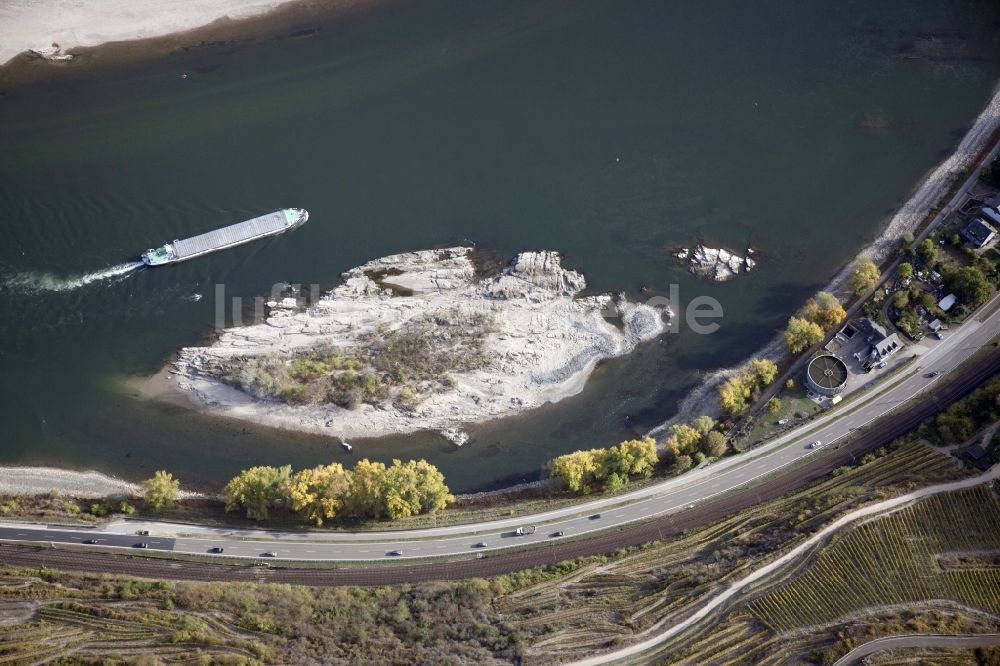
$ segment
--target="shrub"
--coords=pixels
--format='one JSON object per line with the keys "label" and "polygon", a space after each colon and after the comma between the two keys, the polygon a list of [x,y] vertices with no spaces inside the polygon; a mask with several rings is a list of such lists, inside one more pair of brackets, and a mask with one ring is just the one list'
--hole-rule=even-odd
{"label": "shrub", "polygon": [[143,481],[141,485],[145,502],[150,509],[157,512],[172,507],[180,486],[179,480],[175,479],[171,474],[163,470],[159,470],[150,478]]}

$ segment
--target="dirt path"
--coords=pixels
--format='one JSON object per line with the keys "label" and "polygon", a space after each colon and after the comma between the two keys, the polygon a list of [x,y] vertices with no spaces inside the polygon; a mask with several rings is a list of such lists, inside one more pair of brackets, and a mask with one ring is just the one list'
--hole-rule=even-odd
{"label": "dirt path", "polygon": [[862,659],[877,652],[914,647],[944,647],[960,649],[965,648],[987,647],[1000,645],[1000,634],[962,635],[920,634],[886,637],[874,640],[859,646],[837,661],[833,666],[852,666],[856,664],[860,664]]}

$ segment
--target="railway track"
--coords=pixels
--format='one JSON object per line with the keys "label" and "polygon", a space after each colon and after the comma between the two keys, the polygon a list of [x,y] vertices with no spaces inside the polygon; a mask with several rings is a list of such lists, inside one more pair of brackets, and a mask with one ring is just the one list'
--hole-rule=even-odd
{"label": "railway track", "polygon": [[881,420],[851,441],[820,456],[809,456],[803,463],[777,473],[761,482],[705,502],[685,511],[573,541],[560,542],[532,549],[482,558],[393,566],[322,568],[292,568],[227,565],[116,554],[74,551],[12,544],[0,544],[0,562],[13,566],[44,567],[69,571],[125,575],[143,578],[201,581],[232,581],[285,583],[318,586],[355,585],[380,585],[475,577],[490,577],[513,571],[584,556],[595,555],[676,535],[686,530],[712,523],[748,506],[772,500],[814,481],[909,432],[922,422],[968,394],[1000,370],[1000,349],[994,347],[987,355],[914,405]]}

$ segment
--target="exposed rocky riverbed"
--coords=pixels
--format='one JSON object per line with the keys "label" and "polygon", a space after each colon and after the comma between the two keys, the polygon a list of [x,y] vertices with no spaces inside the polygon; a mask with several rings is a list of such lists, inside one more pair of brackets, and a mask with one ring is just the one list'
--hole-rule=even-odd
{"label": "exposed rocky riverbed", "polygon": [[470,247],[404,253],[378,259],[343,274],[344,283],[305,309],[292,298],[270,303],[265,323],[226,330],[212,346],[183,349],[173,369],[179,376],[176,385],[213,412],[275,426],[317,432],[345,438],[379,436],[423,430],[438,430],[457,445],[465,441],[462,425],[517,414],[580,392],[599,360],[628,354],[639,344],[661,334],[671,313],[607,294],[577,297],[587,284],[582,274],[563,268],[558,252],[523,252],[498,274],[477,276]]}
{"label": "exposed rocky riverbed", "polygon": [[741,273],[750,272],[756,265],[756,261],[750,257],[754,250],[748,248],[745,258],[732,251],[721,248],[711,248],[700,244],[691,249],[686,247],[675,253],[675,257],[688,265],[690,271],[694,274],[720,282],[731,280]]}

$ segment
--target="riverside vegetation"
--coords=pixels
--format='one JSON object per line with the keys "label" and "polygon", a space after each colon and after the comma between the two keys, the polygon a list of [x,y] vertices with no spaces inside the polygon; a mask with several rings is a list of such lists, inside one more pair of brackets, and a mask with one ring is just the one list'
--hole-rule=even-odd
{"label": "riverside vegetation", "polygon": [[[491,579],[361,588],[309,588],[291,585],[138,581],[121,576],[97,576],[5,567],[0,571],[0,610],[14,622],[0,628],[6,658],[19,661],[45,661],[69,656],[83,663],[305,663],[321,660],[337,663],[436,664],[545,664],[578,659],[639,640],[659,622],[684,617],[731,582],[850,511],[870,501],[894,496],[928,483],[959,478],[965,474],[950,458],[910,439],[812,486],[669,539],[504,575]],[[827,664],[857,642],[892,633],[925,630],[953,633],[997,630],[997,621],[978,605],[996,603],[981,596],[997,586],[982,588],[974,598],[963,581],[998,575],[995,563],[966,556],[995,542],[1000,508],[994,491],[983,488],[941,496],[940,502],[923,501],[893,517],[879,519],[856,537],[853,530],[816,554],[835,583],[854,590],[840,601],[821,595],[808,603],[778,606],[796,612],[779,626],[768,598],[782,599],[787,585],[811,596],[807,567],[798,567],[735,600],[723,616],[707,621],[659,653],[635,659],[635,663],[684,663],[776,664],[804,654],[806,663]],[[911,604],[889,608],[865,592],[855,566],[846,567],[836,551],[840,542],[861,544],[867,556],[891,564],[877,576],[891,575]],[[936,524],[938,532],[961,533],[962,558],[953,556],[945,574],[934,571],[934,542],[923,541],[924,526]],[[917,583],[924,578],[939,602],[927,603]],[[959,607],[946,600],[963,600],[971,606]]]}
{"label": "riverside vegetation", "polygon": [[475,314],[464,313],[454,306],[448,313],[432,313],[408,322],[395,331],[383,326],[373,333],[360,337],[357,346],[348,350],[320,342],[316,348],[288,356],[266,355],[243,358],[242,363],[220,364],[214,371],[226,382],[260,399],[277,399],[290,404],[332,404],[353,409],[363,403],[374,404],[391,396],[398,405],[411,408],[428,395],[455,388],[454,372],[470,372],[484,366],[483,340],[490,327],[488,318]]}

